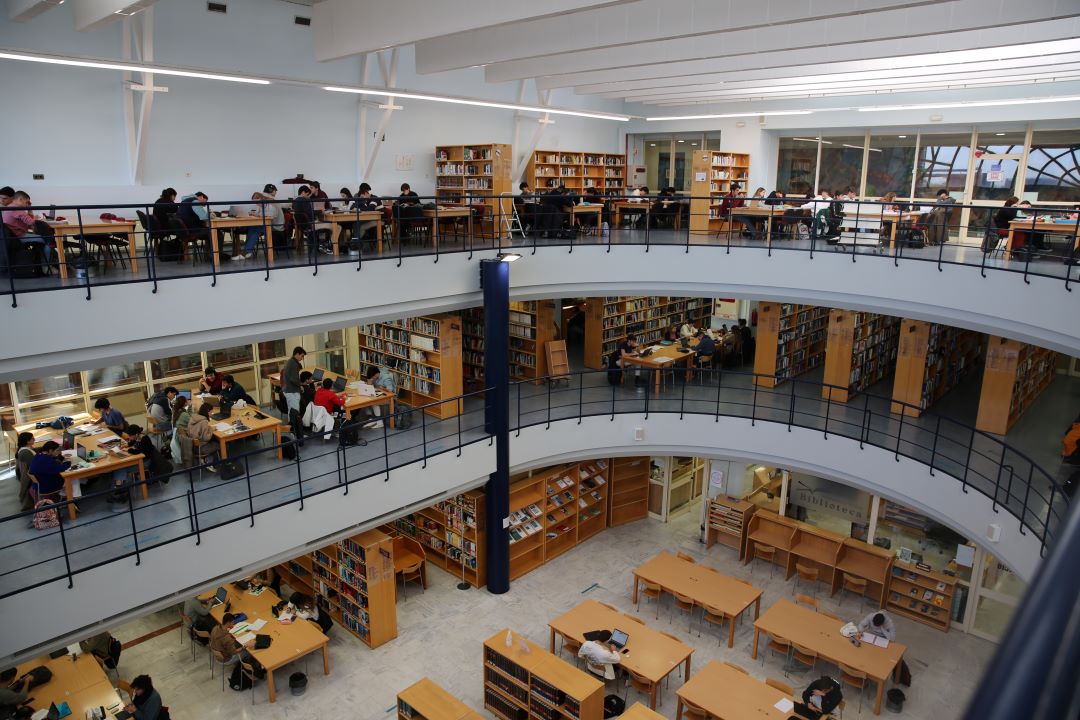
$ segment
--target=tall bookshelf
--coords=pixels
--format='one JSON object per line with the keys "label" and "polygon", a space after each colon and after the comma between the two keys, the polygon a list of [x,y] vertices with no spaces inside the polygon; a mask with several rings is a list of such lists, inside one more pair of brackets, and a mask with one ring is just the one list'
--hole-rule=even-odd
{"label": "tall bookshelf", "polygon": [[315,597],[321,612],[328,612],[335,622],[374,648],[396,637],[396,591],[393,558],[392,537],[378,530],[370,530],[275,566],[279,576],[292,587]]}
{"label": "tall bookshelf", "polygon": [[[511,301],[509,313],[509,367],[511,380],[533,380],[548,375],[545,344],[554,339],[555,319],[555,300]],[[484,385],[484,312],[482,307],[463,310],[463,372],[466,385],[471,389],[482,389]]]}
{"label": "tall bookshelf", "polygon": [[865,390],[885,377],[894,370],[897,353],[900,319],[891,316],[833,308],[829,314],[828,335],[824,365],[824,382],[827,386],[822,388],[822,398],[840,402],[847,402],[851,396]]}
{"label": "tall bookshelf", "polygon": [[563,184],[569,189],[579,192],[589,188],[597,188],[604,192],[615,191],[622,194],[626,187],[626,160],[624,154],[551,150],[535,150],[526,169],[525,179],[536,190],[543,190]]}
{"label": "tall bookshelf", "polygon": [[486,582],[486,525],[484,495],[483,491],[473,490],[411,513],[394,521],[393,526],[397,533],[415,539],[424,547],[427,562],[448,572],[456,577],[463,577],[465,581],[478,588],[483,587]]}
{"label": "tall bookshelf", "polygon": [[736,182],[740,183],[742,191],[746,193],[750,163],[750,155],[746,154],[721,151],[715,151],[710,154],[709,161],[709,170],[710,224],[718,224],[724,219],[719,216],[719,211],[723,198],[731,192],[732,184]]}
{"label": "tall bookshelf", "polygon": [[688,321],[696,326],[709,324],[712,310],[712,300],[704,298],[644,296],[624,297],[589,297],[586,308],[584,365],[593,369],[605,369],[606,359],[629,334],[634,334],[643,345],[658,341],[667,327]]}
{"label": "tall bookshelf", "polygon": [[997,434],[1005,434],[1053,380],[1056,368],[1057,354],[1051,350],[992,335],[989,340],[976,425],[977,429]]}
{"label": "tall bookshelf", "polygon": [[441,204],[481,203],[489,207],[488,218],[495,214],[499,194],[515,192],[512,174],[513,157],[511,144],[481,144],[477,145],[457,145],[435,146],[436,199]]}
{"label": "tall bookshelf", "polygon": [[483,647],[484,695],[485,707],[501,720],[526,720],[530,717],[569,720],[602,720],[604,712],[604,682],[586,673],[543,649],[520,634],[504,629],[486,640]]}
{"label": "tall bookshelf", "polygon": [[[361,326],[359,330],[359,358],[362,365],[377,365],[388,369],[394,374],[400,397],[414,408],[461,395],[463,391],[462,366],[462,320],[455,314],[442,314],[437,316],[416,317]],[[438,418],[452,417],[460,413],[460,401],[427,406],[425,412]]]}
{"label": "tall bookshelf", "polygon": [[610,462],[606,459],[595,459],[547,468],[514,478],[510,488],[509,540],[510,578],[515,579],[564,553],[607,527],[607,513],[610,482]]}
{"label": "tall bookshelf", "polygon": [[648,513],[650,466],[650,457],[646,456],[616,457],[612,462],[611,482],[608,525],[612,527],[646,518]]}
{"label": "tall bookshelf", "polygon": [[758,305],[758,329],[754,363],[755,383],[763,387],[771,388],[821,365],[824,361],[827,339],[828,308],[805,305],[766,301]]}
{"label": "tall bookshelf", "polygon": [[982,350],[982,334],[975,332],[916,320],[902,319],[900,327],[891,411],[917,417],[955,386],[977,366]]}
{"label": "tall bookshelf", "polygon": [[397,694],[397,716],[399,720],[483,720],[483,716],[470,708],[433,681],[425,677]]}
{"label": "tall bookshelf", "polygon": [[949,631],[956,581],[955,577],[920,568],[915,564],[896,559],[892,565],[889,583],[887,610],[894,612],[945,632]]}

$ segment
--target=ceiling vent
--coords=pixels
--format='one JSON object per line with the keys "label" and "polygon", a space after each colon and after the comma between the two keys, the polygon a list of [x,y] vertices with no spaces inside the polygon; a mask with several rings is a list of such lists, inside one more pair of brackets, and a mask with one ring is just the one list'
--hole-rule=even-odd
{"label": "ceiling vent", "polygon": [[294,24],[302,26],[311,26],[311,17],[294,16]]}
{"label": "ceiling vent", "polygon": [[225,3],[215,2],[207,2],[207,8],[208,12],[224,14],[228,13],[227,12],[227,6]]}

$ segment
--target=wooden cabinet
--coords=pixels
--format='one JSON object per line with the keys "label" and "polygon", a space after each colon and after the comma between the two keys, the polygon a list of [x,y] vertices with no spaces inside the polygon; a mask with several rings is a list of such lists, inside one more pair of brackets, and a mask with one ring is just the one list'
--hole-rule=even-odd
{"label": "wooden cabinet", "polygon": [[1030,406],[1035,399],[1052,381],[1056,370],[1057,354],[1047,349],[991,335],[988,345],[976,426],[979,430],[1004,435]]}
{"label": "wooden cabinet", "polygon": [[756,510],[756,506],[750,502],[724,496],[717,496],[710,501],[708,524],[706,530],[706,546],[711,547],[718,542],[727,546],[735,548],[740,561],[744,556],[746,532],[749,520]]}
{"label": "wooden cabinet", "polygon": [[462,365],[462,321],[457,314],[443,314],[366,325],[359,328],[359,358],[362,366],[375,365],[388,369],[395,376],[400,398],[414,407],[438,403],[426,408],[425,412],[438,418],[455,417],[460,411],[460,402],[438,402],[463,394]]}
{"label": "wooden cabinet", "polygon": [[814,306],[767,301],[759,304],[758,310],[759,316],[754,363],[755,383],[763,387],[771,388],[822,364],[825,356],[828,309]]}
{"label": "wooden cabinet", "polygon": [[[977,367],[982,345],[982,335],[976,332],[908,319],[901,319],[891,411],[917,417],[962,380],[973,368]],[[906,407],[900,403],[907,403],[912,407]]]}
{"label": "wooden cabinet", "polygon": [[889,581],[888,610],[910,618],[940,630],[947,632],[950,626],[953,597],[955,592],[956,578],[926,569],[922,569],[911,563],[896,560],[892,567]]}
{"label": "wooden cabinet", "polygon": [[589,298],[586,309],[584,366],[594,369],[606,369],[606,360],[629,335],[634,334],[642,345],[659,341],[667,328],[689,322],[695,326],[708,325],[711,315],[711,300],[701,298],[640,296],[628,297],[609,296]]}
{"label": "wooden cabinet", "polygon": [[613,191],[622,194],[626,187],[626,169],[625,154],[548,150],[535,150],[526,169],[525,177],[534,190],[542,191],[562,185],[580,194],[583,189],[596,188],[602,192]]}
{"label": "wooden cabinet", "polygon": [[896,361],[900,319],[885,315],[832,308],[829,313],[827,346],[824,364],[824,375],[822,393],[823,398],[846,403],[852,395],[862,392],[892,372]]}
{"label": "wooden cabinet", "polygon": [[428,678],[424,678],[397,694],[397,710],[399,720],[482,720],[483,716],[466,705]]}
{"label": "wooden cabinet", "polygon": [[604,683],[552,654],[517,633],[504,629],[484,642],[483,657],[485,708],[503,720],[524,720],[529,717],[542,718],[561,718],[567,720],[601,720],[603,716]]}
{"label": "wooden cabinet", "polygon": [[611,527],[646,518],[648,513],[648,503],[650,458],[646,456],[613,458],[612,465],[609,516],[608,523]]}

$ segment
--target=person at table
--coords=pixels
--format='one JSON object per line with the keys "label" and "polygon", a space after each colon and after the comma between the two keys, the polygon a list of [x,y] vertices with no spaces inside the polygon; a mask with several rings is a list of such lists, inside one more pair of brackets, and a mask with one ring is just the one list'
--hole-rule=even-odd
{"label": "person at table", "polygon": [[95,402],[95,408],[98,412],[99,416],[97,420],[93,421],[93,424],[102,424],[110,430],[119,434],[126,427],[127,423],[123,415],[119,410],[112,407],[108,398],[102,397]]}
{"label": "person at table", "polygon": [[213,367],[207,367],[199,381],[199,389],[201,393],[207,393],[213,395],[220,395],[222,388],[224,374],[218,371]]}
{"label": "person at table", "polygon": [[764,201],[764,205],[769,206],[783,206],[785,203],[785,196],[782,190],[774,190],[768,194]]}
{"label": "person at table", "polygon": [[324,378],[321,383],[316,389],[312,401],[314,405],[321,407],[331,416],[341,412],[344,408],[345,403],[347,398],[344,392],[340,393],[334,392],[332,388],[334,383],[330,378]]}
{"label": "person at table", "polygon": [[885,639],[891,642],[895,640],[896,634],[895,627],[891,618],[883,609],[869,614],[858,624],[858,628],[861,633],[868,633]]}
{"label": "person at table", "polygon": [[[375,392],[367,391],[366,395],[373,395],[377,394],[380,387],[385,388],[386,384],[381,381],[384,374],[378,366],[370,365],[365,370],[360,379],[366,385],[371,386]],[[361,409],[366,412],[372,420],[363,426],[366,428],[383,428],[383,421],[380,419],[382,415],[382,408],[378,404]],[[390,384],[392,394],[396,395],[396,386],[391,378]]]}
{"label": "person at table", "polygon": [[537,223],[536,213],[537,203],[537,196],[532,190],[527,182],[521,182],[519,185],[519,194],[515,201],[521,203],[522,211],[520,219],[525,233],[528,234],[534,229]]}
{"label": "person at table", "polygon": [[[278,189],[274,184],[269,183],[264,186],[262,193],[253,193],[252,200],[256,202],[253,215],[260,216],[265,212],[265,217],[270,220],[271,232],[271,241],[275,250],[287,248],[288,242],[285,233],[285,220],[284,213],[279,203],[274,202]],[[265,235],[265,228],[261,226],[247,228],[245,244],[242,252],[231,259],[236,260],[248,259],[253,255],[259,239]]]}
{"label": "person at table", "polygon": [[423,217],[419,196],[413,191],[408,183],[402,183],[400,187],[400,193],[393,203],[393,213],[396,220],[403,221],[418,219]]}
{"label": "person at table", "polygon": [[28,245],[40,245],[45,261],[51,264],[55,263],[55,250],[43,236],[34,230],[38,220],[31,213],[23,209],[32,205],[30,196],[25,192],[20,190],[15,192],[3,211],[0,211],[0,216],[9,236],[17,239],[20,243]]}
{"label": "person at table", "polygon": [[16,470],[16,476],[19,482],[18,496],[20,503],[20,509],[24,511],[31,510],[36,500],[33,495],[31,475],[29,469],[29,465],[36,453],[34,449],[36,439],[32,432],[22,432],[17,435]]}
{"label": "person at table", "polygon": [[247,403],[254,404],[253,400],[246,392],[242,385],[239,384],[231,374],[226,374],[223,378],[220,396],[222,400],[228,401],[234,403],[243,400]]}
{"label": "person at table", "polygon": [[541,238],[555,238],[564,237],[563,229],[567,218],[567,208],[574,204],[574,197],[561,185],[553,188],[547,193],[540,197],[540,203],[537,209],[539,216],[538,223]]}
{"label": "person at table", "polygon": [[316,216],[315,207],[312,200],[313,195],[310,186],[302,185],[297,190],[297,195],[292,204],[294,221],[306,243],[308,250],[308,256],[310,260],[319,252],[326,254],[332,254],[332,249],[319,245],[316,230]]}
{"label": "person at table", "polygon": [[[351,209],[361,212],[381,211],[383,207],[382,199],[372,193],[371,186],[365,182],[360,184],[357,195],[351,204]],[[352,224],[350,246],[358,248],[369,231],[377,229],[381,219],[373,220],[357,221]]]}
{"label": "person at table", "polygon": [[249,578],[250,585],[256,588],[264,587],[276,591],[280,583],[280,578],[272,566],[256,573]]}
{"label": "person at table", "polygon": [[309,184],[311,191],[311,199],[315,209],[319,211],[326,211],[332,209],[332,205],[326,193],[322,190],[320,181],[311,180]]}
{"label": "person at table", "polygon": [[578,652],[578,657],[585,660],[591,671],[595,667],[602,670],[605,680],[612,680],[616,678],[614,666],[620,663],[621,658],[617,647],[610,642],[612,635],[611,631],[604,630],[587,633],[588,638],[583,642]]}
{"label": "person at table", "polygon": [[161,450],[161,441],[172,428],[172,405],[178,394],[177,388],[170,386],[156,393],[149,398],[146,404],[148,420],[152,422],[156,431],[151,438],[157,448]]}
{"label": "person at table", "polygon": [[233,664],[241,660],[253,666],[257,675],[261,677],[265,672],[261,665],[236,638],[231,632],[236,623],[236,615],[232,613],[225,613],[222,617],[222,621],[211,630],[209,646],[216,659],[226,665]]}
{"label": "person at table", "polygon": [[186,397],[178,395],[173,402],[171,417],[173,432],[170,444],[170,448],[173,460],[185,466],[189,465],[191,454],[191,447],[190,438],[187,434],[187,429],[191,416],[191,407]]}
{"label": "person at table", "polygon": [[190,630],[210,633],[218,623],[210,613],[209,600],[204,600],[196,596],[187,599],[184,604],[183,609],[184,615],[191,619],[191,625],[189,632],[192,639],[204,646],[208,644],[208,640],[195,636]]}
{"label": "person at table", "polygon": [[669,224],[674,227],[675,219],[680,209],[680,206],[676,198],[673,188],[664,188],[657,197],[651,208],[651,221],[654,228],[658,228]]}
{"label": "person at table", "polygon": [[810,684],[802,693],[802,703],[795,703],[795,709],[799,716],[813,720],[828,716],[839,704],[843,698],[841,687],[835,679],[827,676],[823,676]]}
{"label": "person at table", "polygon": [[[1015,196],[1011,196],[1005,200],[1003,206],[994,213],[993,220],[994,226],[999,236],[1004,237],[1008,234],[1011,222],[1017,219],[1020,213],[1019,198]],[[1027,233],[1016,229],[1013,233],[1012,250],[1016,252],[1027,245]]]}
{"label": "person at table", "polygon": [[17,668],[11,667],[0,672],[0,709],[9,708],[14,708],[25,703],[29,697],[30,685],[32,678],[29,673],[17,679],[18,673]]}
{"label": "person at table", "polygon": [[347,210],[351,207],[354,200],[353,194],[350,188],[346,187],[342,187],[339,191],[339,200],[330,204],[336,209]]}
{"label": "person at table", "polygon": [[716,351],[716,344],[712,337],[703,328],[697,332],[698,343],[695,349],[695,362],[700,362],[702,358],[713,358]]}
{"label": "person at table", "polygon": [[105,631],[84,640],[80,641],[79,646],[83,653],[87,653],[92,655],[101,662],[111,659],[111,649],[113,637],[109,632]]}
{"label": "person at table", "polygon": [[640,366],[629,362],[630,359],[638,356],[638,352],[639,344],[635,335],[632,334],[627,336],[623,343],[619,345],[617,350],[618,356],[618,366],[625,370],[629,367],[633,368],[634,382],[636,386],[644,385],[644,381],[640,375]]}
{"label": "person at table", "polygon": [[9,205],[14,195],[15,191],[11,186],[5,186],[0,189],[0,208]]}
{"label": "person at table", "polygon": [[189,238],[209,243],[210,239],[208,201],[208,196],[201,192],[195,193],[182,197],[178,207],[177,218],[183,225]]}
{"label": "person at table", "polygon": [[137,720],[158,720],[162,713],[162,701],[158,691],[154,688],[151,678],[147,675],[138,675],[131,682],[131,701],[123,708]]}
{"label": "person at table", "polygon": [[63,459],[60,445],[56,442],[51,440],[44,443],[39,451],[29,463],[29,473],[37,480],[37,497],[38,501],[45,499],[55,501],[59,499],[64,488],[64,482],[61,473],[71,468],[71,463]]}
{"label": "person at table", "polygon": [[187,434],[194,446],[210,446],[210,450],[202,452],[202,456],[209,464],[207,468],[210,472],[217,472],[216,463],[217,450],[213,448],[215,439],[209,417],[213,411],[213,406],[209,403],[203,403],[195,414],[191,415],[187,428]]}
{"label": "person at table", "polygon": [[290,598],[290,603],[295,610],[296,618],[313,621],[318,624],[323,633],[326,635],[333,626],[333,621],[327,612],[320,611],[320,609],[311,596],[300,592],[295,592]]}
{"label": "person at table", "polygon": [[281,373],[282,391],[289,409],[301,412],[301,381],[300,374],[303,369],[303,361],[306,355],[305,349],[297,345],[293,350],[290,358],[285,364]]}
{"label": "person at table", "polygon": [[[141,454],[144,473],[150,482],[154,482],[156,477],[165,475],[170,469],[157,449],[142,427],[136,424],[130,424],[122,431],[122,437],[125,442],[125,451],[130,454]],[[106,502],[114,506],[128,503],[129,486],[137,480],[137,470],[128,467],[113,471],[113,490]],[[169,478],[164,477],[161,482],[168,483]]]}
{"label": "person at table", "polygon": [[159,198],[155,201],[152,212],[154,218],[158,229],[165,231],[171,230],[176,228],[175,220],[180,207],[176,203],[177,191],[173,188],[169,187],[162,190]]}

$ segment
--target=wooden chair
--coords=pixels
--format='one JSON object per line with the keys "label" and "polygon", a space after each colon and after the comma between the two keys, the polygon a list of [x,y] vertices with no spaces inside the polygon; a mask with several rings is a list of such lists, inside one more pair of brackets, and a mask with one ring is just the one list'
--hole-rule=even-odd
{"label": "wooden chair", "polygon": [[795,596],[795,605],[803,605],[811,608],[816,611],[818,611],[820,607],[819,602],[814,598],[800,593]]}
{"label": "wooden chair", "polygon": [[747,670],[739,665],[731,662],[723,661],[723,665],[724,664],[744,674],[749,674]]}
{"label": "wooden chair", "polygon": [[682,560],[689,562],[694,563],[696,562],[694,558],[685,552],[681,551],[677,551],[677,557]]}
{"label": "wooden chair", "polygon": [[224,692],[226,680],[226,668],[227,668],[239,661],[239,656],[235,655],[227,659],[223,655],[211,649],[210,652],[212,678],[215,666],[220,667],[222,679],[222,692]]}
{"label": "wooden chair", "polygon": [[845,572],[842,576],[842,591],[854,593],[860,596],[860,609],[867,599],[865,594],[869,583],[866,579],[857,577]]}
{"label": "wooden chair", "polygon": [[[703,610],[702,621],[721,628],[727,619],[723,612],[711,606],[703,605]],[[721,645],[723,636],[722,631],[718,636],[718,647]]]}
{"label": "wooden chair", "polygon": [[207,650],[209,655],[209,644],[210,632],[201,630],[194,627],[191,628],[192,637],[192,661],[195,662],[195,648],[196,644],[202,644],[195,641],[200,640],[206,641],[204,646]]}
{"label": "wooden chair", "polygon": [[[784,638],[774,635],[770,635],[765,647],[765,651],[783,655],[785,666],[791,654],[791,642]],[[766,652],[762,652],[762,666],[764,666]]]}
{"label": "wooden chair", "polygon": [[185,630],[190,631],[193,623],[192,618],[184,613],[182,609],[179,611],[180,623],[180,641],[183,645],[183,641]]}
{"label": "wooden chair", "polygon": [[696,373],[699,383],[703,385],[707,375],[711,375],[711,371],[713,367],[714,355],[703,355],[695,358],[694,361],[698,369]]}
{"label": "wooden chair", "polygon": [[[623,666],[623,669],[627,674],[629,681],[627,688],[627,696],[630,688],[651,698],[652,693],[655,685],[647,678],[636,673],[627,667]],[[657,707],[662,706],[660,691],[657,687]]]}
{"label": "wooden chair", "polygon": [[707,710],[696,705],[684,699],[682,700],[683,710],[683,717],[687,718],[687,720],[708,720],[710,716]]}
{"label": "wooden chair", "polygon": [[575,665],[578,658],[578,654],[583,644],[575,640],[560,635],[562,642],[560,650],[560,653],[564,652],[569,652],[574,659]]}
{"label": "wooden chair", "polygon": [[791,644],[792,650],[789,661],[793,661],[806,666],[812,670],[816,667],[818,656],[817,652],[793,642]]}
{"label": "wooden chair", "polygon": [[240,669],[243,676],[247,677],[251,684],[252,700],[252,705],[255,705],[255,686],[258,678],[253,665],[241,659],[239,662]]}
{"label": "wooden chair", "polygon": [[774,688],[784,693],[789,696],[794,696],[794,691],[793,687],[779,680],[772,678],[767,678],[765,681],[766,685]]}
{"label": "wooden chair", "polygon": [[[671,617],[676,609],[687,614],[689,619],[688,630],[692,627],[692,621],[696,604],[692,598],[677,593],[673,593],[674,602],[672,606]],[[670,615],[669,620],[670,623]]]}
{"label": "wooden chair", "polygon": [[816,597],[817,587],[817,583],[820,573],[819,569],[815,567],[804,565],[800,563],[796,563],[796,567],[797,575],[795,584],[793,590],[793,595],[797,592],[801,582],[810,582],[812,594]]}
{"label": "wooden chair", "polygon": [[131,698],[133,689],[131,685],[128,681],[121,679],[116,680],[116,688],[127,694],[129,698]]}
{"label": "wooden chair", "polygon": [[868,675],[864,672],[855,669],[840,663],[838,665],[840,682],[860,690],[859,699],[859,711],[861,714],[861,706],[863,693],[865,689],[869,684]]}
{"label": "wooden chair", "polygon": [[818,609],[818,613],[825,616],[838,621],[842,621],[842,618],[828,611],[822,609]]}
{"label": "wooden chair", "polygon": [[407,595],[406,586],[408,582],[419,582],[423,595],[424,591],[423,572],[424,558],[411,565],[402,569],[400,573],[402,581],[402,587],[403,599],[407,600]]}
{"label": "wooden chair", "polygon": [[[775,559],[776,548],[761,543],[755,542],[753,546],[753,560],[760,558],[766,561],[770,566],[770,578],[774,574],[775,568],[774,557]],[[752,564],[751,571],[752,573],[754,568]]]}
{"label": "wooden chair", "polygon": [[345,376],[348,380],[353,381],[359,379],[360,375],[359,370],[352,368],[346,368],[345,372]]}
{"label": "wooden chair", "polygon": [[645,581],[641,581],[641,586],[640,591],[642,595],[648,599],[653,599],[656,604],[656,610],[655,619],[658,619],[659,607],[663,592],[661,586]]}

